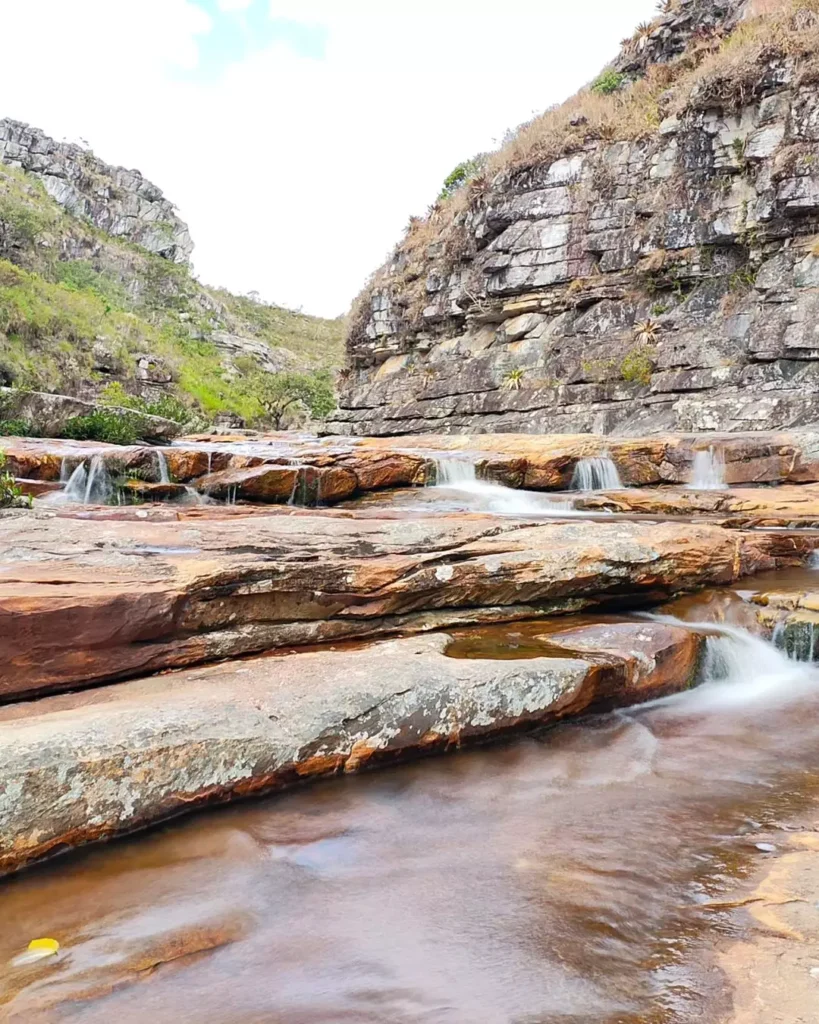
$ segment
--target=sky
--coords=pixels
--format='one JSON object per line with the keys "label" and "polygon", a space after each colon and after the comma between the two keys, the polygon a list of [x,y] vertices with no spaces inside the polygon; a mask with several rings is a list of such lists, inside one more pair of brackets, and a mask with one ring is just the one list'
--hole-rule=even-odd
{"label": "sky", "polygon": [[37,126],[58,139],[87,142],[105,161],[139,169],[176,204],[194,239],[193,267],[202,281],[244,294],[255,290],[268,301],[328,317],[340,316],[402,235],[410,215],[422,214],[439,192],[444,177],[462,160],[497,146],[507,130],[571,94],[595,76],[637,24],[655,15],[655,0],[199,0],[0,0],[0,36],[4,41],[0,113]]}

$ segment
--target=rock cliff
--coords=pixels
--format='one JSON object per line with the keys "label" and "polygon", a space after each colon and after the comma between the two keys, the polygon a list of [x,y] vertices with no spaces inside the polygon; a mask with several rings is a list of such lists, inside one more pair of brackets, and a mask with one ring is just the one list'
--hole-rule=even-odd
{"label": "rock cliff", "polygon": [[819,239],[819,4],[814,0],[669,0],[654,23],[641,25],[597,81],[569,101],[524,125],[501,151],[490,155],[455,193],[436,202],[425,219],[414,219],[387,264],[376,273],[354,307],[347,344],[349,375],[333,429],[353,434],[508,431],[642,434],[657,430],[755,430],[813,424],[819,421]]}
{"label": "rock cliff", "polygon": [[145,179],[139,171],[110,166],[80,145],[56,141],[37,128],[7,118],[0,120],[0,160],[8,165],[21,168],[39,178],[48,194],[71,214],[85,218],[109,235],[133,242],[152,252],[177,262],[187,262],[193,250],[193,244],[187,227],[158,187]]}

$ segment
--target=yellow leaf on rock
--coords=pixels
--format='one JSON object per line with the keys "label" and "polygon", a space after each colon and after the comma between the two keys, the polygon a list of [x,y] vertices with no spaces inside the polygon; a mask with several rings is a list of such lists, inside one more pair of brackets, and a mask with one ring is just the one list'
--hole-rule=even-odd
{"label": "yellow leaf on rock", "polygon": [[52,938],[41,938],[31,940],[27,948],[32,951],[34,950],[52,953],[56,953],[60,947],[58,941]]}
{"label": "yellow leaf on rock", "polygon": [[11,961],[12,966],[23,966],[37,961],[44,958],[56,955],[59,950],[60,946],[59,942],[52,938],[39,938],[30,941],[26,950]]}

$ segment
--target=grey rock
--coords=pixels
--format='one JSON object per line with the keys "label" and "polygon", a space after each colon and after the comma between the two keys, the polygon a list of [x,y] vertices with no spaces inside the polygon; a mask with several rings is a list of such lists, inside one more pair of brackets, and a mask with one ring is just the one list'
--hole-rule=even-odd
{"label": "grey rock", "polygon": [[56,141],[37,128],[7,118],[0,120],[0,161],[18,167],[40,178],[48,194],[73,215],[87,219],[112,236],[124,238],[173,261],[183,263],[188,261],[193,250],[193,244],[187,226],[179,217],[173,205],[155,185],[145,179],[139,171],[108,165],[94,155],[91,150],[76,144]]}

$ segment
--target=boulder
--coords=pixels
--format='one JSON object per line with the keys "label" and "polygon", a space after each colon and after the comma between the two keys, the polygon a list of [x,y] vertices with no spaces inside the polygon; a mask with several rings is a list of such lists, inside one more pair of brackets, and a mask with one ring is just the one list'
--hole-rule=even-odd
{"label": "boulder", "polygon": [[[0,386],[0,407],[4,419],[29,421],[35,425],[39,433],[59,437],[69,420],[75,417],[87,415],[103,407],[95,403],[64,395],[18,390]],[[134,419],[138,426],[139,434],[143,440],[163,442],[172,440],[183,432],[180,424],[168,419],[114,406],[104,406],[105,410],[113,414]]]}
{"label": "boulder", "polygon": [[207,475],[196,480],[195,485],[199,492],[212,497],[231,500],[243,499],[252,501],[277,503],[289,501],[294,494],[300,471],[294,467],[261,465],[256,467],[229,469]]}

